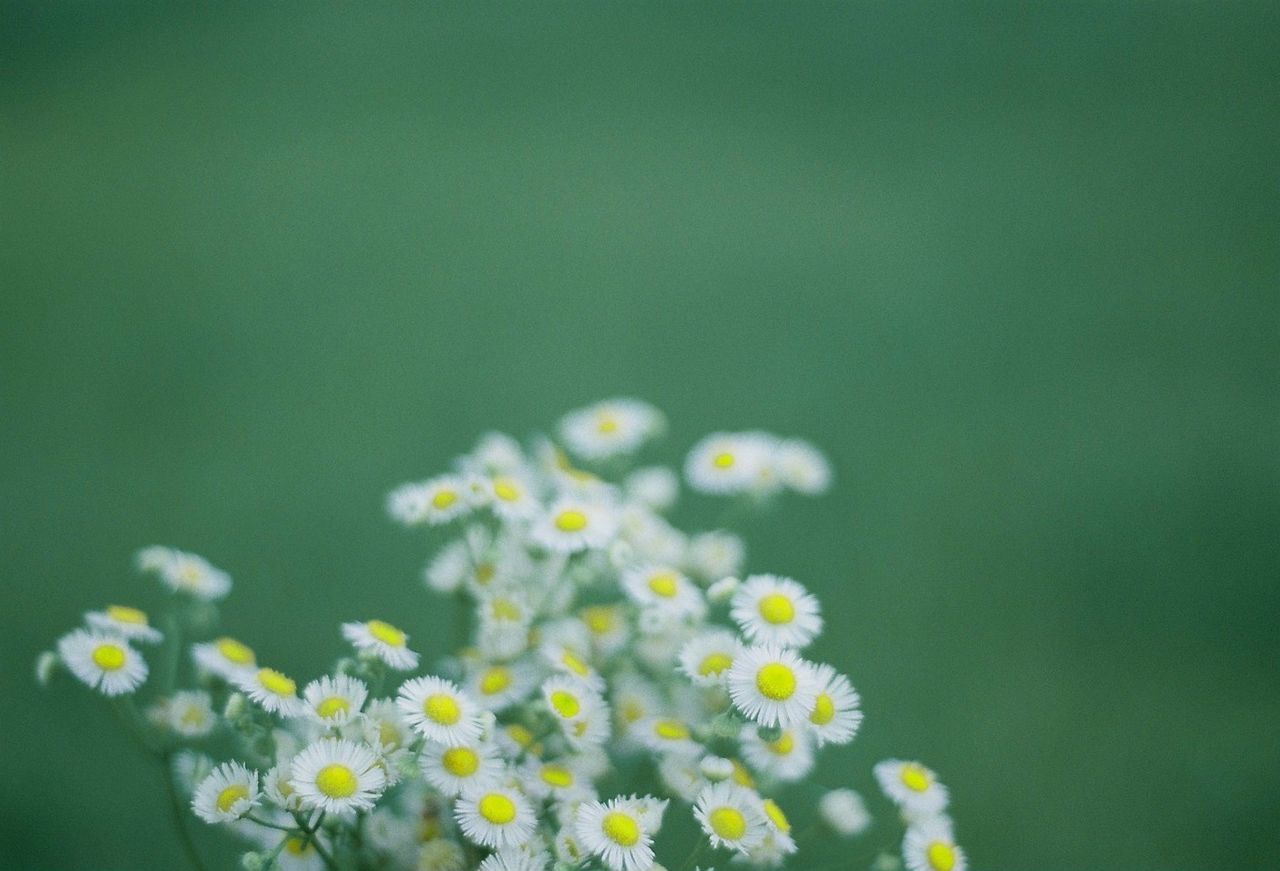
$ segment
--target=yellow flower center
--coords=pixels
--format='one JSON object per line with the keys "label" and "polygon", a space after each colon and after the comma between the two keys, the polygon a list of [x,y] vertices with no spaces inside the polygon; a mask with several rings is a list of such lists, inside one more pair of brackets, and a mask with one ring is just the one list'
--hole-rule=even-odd
{"label": "yellow flower center", "polygon": [[441,765],[452,775],[460,778],[469,777],[478,770],[480,759],[479,755],[470,749],[463,747],[447,749],[441,756]]}
{"label": "yellow flower center", "polygon": [[378,729],[380,744],[385,747],[395,747],[399,745],[400,737],[399,733],[394,724],[384,720],[379,722]]}
{"label": "yellow flower center", "polygon": [[814,708],[810,715],[810,721],[815,725],[821,726],[830,723],[835,716],[836,712],[833,699],[825,692],[818,695]]}
{"label": "yellow flower center", "polygon": [[737,841],[745,835],[747,827],[746,820],[742,813],[733,807],[719,807],[708,814],[708,822],[712,831],[722,839],[729,841]]}
{"label": "yellow flower center", "polygon": [[477,805],[477,810],[482,817],[489,822],[496,825],[506,825],[516,818],[517,810],[515,803],[507,796],[497,793],[490,793],[482,797]]}
{"label": "yellow flower center", "polygon": [[476,565],[474,572],[476,582],[480,585],[485,587],[492,579],[496,572],[496,568],[493,563],[485,561]]}
{"label": "yellow flower center", "polygon": [[125,652],[119,645],[106,643],[96,646],[93,650],[91,656],[92,660],[96,666],[104,671],[116,671],[124,666],[126,657]]}
{"label": "yellow flower center", "polygon": [[458,722],[461,717],[461,709],[457,702],[452,696],[440,693],[427,696],[423,703],[423,712],[428,719],[440,725],[452,725]]}
{"label": "yellow flower center", "polygon": [[569,650],[566,649],[562,651],[561,660],[562,664],[574,673],[581,677],[587,677],[590,673],[590,667]]}
{"label": "yellow flower center", "polygon": [[671,598],[676,595],[678,587],[678,581],[676,575],[671,572],[661,572],[650,577],[648,581],[648,587],[654,594],[666,598]]}
{"label": "yellow flower center", "polygon": [[719,674],[728,668],[732,666],[732,659],[729,655],[722,653],[711,653],[702,660],[698,667],[698,671],[701,676],[706,677]]}
{"label": "yellow flower center", "polygon": [[929,775],[922,766],[914,763],[909,763],[902,768],[900,775],[901,782],[909,789],[916,792],[924,792],[929,788],[930,782]]}
{"label": "yellow flower center", "polygon": [[285,851],[296,856],[301,856],[313,852],[313,847],[309,842],[297,837],[289,837],[285,843]]}
{"label": "yellow flower center", "polygon": [[781,809],[773,799],[765,799],[763,802],[763,808],[767,816],[777,829],[785,833],[790,832],[791,826],[787,818]]}
{"label": "yellow flower center", "polygon": [[335,763],[322,767],[314,779],[318,790],[329,798],[345,798],[354,794],[358,788],[358,781],[353,771],[345,765]]}
{"label": "yellow flower center", "polygon": [[616,811],[605,814],[601,825],[603,833],[612,841],[624,847],[631,847],[639,841],[641,836],[640,828],[636,820],[624,813]]}
{"label": "yellow flower center", "polygon": [[479,689],[484,696],[493,695],[505,691],[513,682],[510,670],[503,666],[495,666],[486,670],[479,682]]}
{"label": "yellow flower center", "polygon": [[930,844],[927,849],[927,858],[931,868],[935,871],[951,871],[955,864],[955,853],[952,846],[943,842],[938,841]]}
{"label": "yellow flower center", "polygon": [[118,622],[135,625],[146,626],[148,623],[147,615],[142,611],[138,609],[126,606],[111,605],[106,608],[106,613],[109,618]]}
{"label": "yellow flower center", "polygon": [[607,633],[613,629],[616,623],[616,618],[612,608],[605,606],[593,606],[584,609],[581,613],[582,620],[591,632],[598,635]]}
{"label": "yellow flower center", "polygon": [[527,748],[534,742],[534,737],[531,731],[522,725],[518,724],[512,724],[506,727],[506,734],[519,746],[523,748]]}
{"label": "yellow flower center", "polygon": [[206,718],[204,710],[195,705],[188,705],[183,710],[178,720],[184,725],[193,728],[201,726],[205,722]]}
{"label": "yellow flower center", "polygon": [[762,598],[759,603],[758,609],[762,618],[771,624],[777,625],[789,623],[794,619],[795,612],[794,607],[790,600],[781,594],[771,594]]}
{"label": "yellow flower center", "polygon": [[735,462],[735,458],[732,453],[725,451],[717,454],[713,457],[712,462],[715,467],[721,469],[727,469],[732,467]]}
{"label": "yellow flower center", "polygon": [[315,707],[316,714],[323,719],[330,719],[346,713],[350,710],[350,704],[347,699],[339,696],[334,696],[322,700]]}
{"label": "yellow flower center", "polygon": [[642,703],[634,698],[629,698],[622,701],[619,707],[619,715],[623,722],[630,723],[634,723],[645,715],[645,709]]}
{"label": "yellow flower center", "polygon": [[655,722],[653,729],[655,735],[665,740],[680,740],[687,739],[690,733],[687,727],[681,722],[677,720],[667,719],[663,719]]}
{"label": "yellow flower center", "polygon": [[252,665],[255,661],[254,652],[246,645],[232,638],[224,637],[218,639],[215,643],[216,650],[226,660],[237,665]]}
{"label": "yellow flower center", "polygon": [[787,731],[782,733],[777,740],[767,744],[768,747],[774,754],[782,756],[788,755],[794,750],[794,737],[791,731]]}
{"label": "yellow flower center", "polygon": [[497,620],[518,621],[521,617],[521,610],[515,602],[506,598],[496,598],[490,601],[490,611],[493,618]]}
{"label": "yellow flower center", "polygon": [[513,479],[506,477],[499,477],[494,480],[493,485],[493,491],[496,497],[505,502],[512,502],[516,501],[520,498],[521,492],[517,484]]}
{"label": "yellow flower center", "polygon": [[438,510],[442,510],[446,509],[455,503],[458,498],[457,492],[451,489],[439,489],[433,496],[431,500],[432,506]]}
{"label": "yellow flower center", "polygon": [[575,717],[580,712],[580,704],[578,699],[570,693],[562,690],[558,690],[551,693],[550,698],[551,706],[555,709],[558,714],[567,719]]}
{"label": "yellow flower center", "polygon": [[242,799],[246,799],[250,796],[247,787],[241,784],[234,784],[224,788],[218,795],[215,802],[218,811],[225,813],[230,813],[233,806]]}
{"label": "yellow flower center", "polygon": [[378,641],[393,647],[401,647],[405,645],[406,637],[405,633],[393,626],[381,620],[371,620],[366,623],[366,628],[371,636]]}
{"label": "yellow flower center", "polygon": [[296,690],[296,683],[280,672],[269,668],[264,668],[259,670],[257,675],[259,684],[269,692],[278,696],[293,696]]}
{"label": "yellow flower center", "polygon": [[773,701],[783,701],[790,698],[796,690],[796,680],[793,671],[783,663],[767,663],[758,670],[756,681],[757,688],[762,695]]}
{"label": "yellow flower center", "polygon": [[732,778],[735,783],[741,786],[754,789],[755,783],[749,771],[740,761],[735,759],[730,760],[733,767],[733,773]]}
{"label": "yellow flower center", "polygon": [[558,788],[566,788],[572,785],[574,779],[572,773],[567,769],[561,766],[555,765],[546,765],[541,771],[541,779],[550,786]]}
{"label": "yellow flower center", "polygon": [[602,414],[597,421],[597,429],[599,433],[607,435],[617,432],[619,428],[619,424],[616,418],[609,414]]}
{"label": "yellow flower center", "polygon": [[575,532],[580,531],[586,528],[588,521],[587,516],[581,511],[571,509],[567,509],[562,511],[555,517],[554,524],[559,531],[566,532]]}

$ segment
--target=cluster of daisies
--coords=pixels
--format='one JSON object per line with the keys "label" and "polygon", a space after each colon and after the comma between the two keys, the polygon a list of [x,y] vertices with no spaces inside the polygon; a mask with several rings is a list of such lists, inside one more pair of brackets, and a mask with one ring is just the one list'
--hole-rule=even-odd
{"label": "cluster of daisies", "polygon": [[[526,444],[490,432],[446,474],[398,487],[387,498],[389,515],[404,526],[426,529],[437,545],[422,574],[426,587],[455,601],[459,649],[419,675],[421,658],[404,629],[382,619],[353,620],[340,627],[353,652],[326,674],[304,684],[261,661],[249,643],[216,633],[212,605],[232,588],[229,575],[197,556],[158,546],[141,551],[137,563],[178,595],[162,633],[136,608],[113,605],[92,613],[39,661],[42,680],[61,668],[118,703],[145,744],[170,765],[174,788],[185,792],[195,817],[234,832],[252,848],[241,859],[245,869],[419,869],[423,871],[639,871],[680,867],[685,855],[661,856],[683,827],[696,857],[768,868],[784,866],[809,837],[863,835],[873,824],[861,796],[849,789],[821,791],[806,831],[796,832],[785,806],[813,771],[821,748],[851,742],[862,722],[859,694],[837,669],[804,656],[824,625],[819,602],[800,582],[774,574],[744,574],[745,544],[731,531],[685,534],[668,521],[681,493],[681,475],[664,466],[636,466],[635,456],[666,429],[661,412],[639,400],[618,399],[572,412],[561,419],[557,436]],[[815,496],[827,490],[832,476],[824,456],[808,443],[757,431],[707,435],[686,454],[682,481],[690,489],[757,509],[785,491]],[[875,775],[905,824],[901,858],[871,854],[862,867],[906,867],[914,871],[965,871],[965,858],[953,838],[945,787],[922,764],[890,760],[877,765]],[[135,696],[150,674],[140,648],[164,643],[173,651],[158,694],[140,708]],[[188,670],[196,686],[178,690],[177,678]]]}

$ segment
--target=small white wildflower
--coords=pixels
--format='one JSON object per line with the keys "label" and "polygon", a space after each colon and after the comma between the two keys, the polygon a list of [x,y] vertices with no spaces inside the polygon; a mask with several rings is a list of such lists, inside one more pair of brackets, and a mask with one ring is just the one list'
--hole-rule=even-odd
{"label": "small white wildflower", "polygon": [[826,792],[819,801],[819,814],[824,823],[835,832],[844,837],[851,837],[862,833],[870,826],[871,819],[864,802],[859,794],[849,789],[839,789]]}
{"label": "small white wildflower", "polygon": [[152,546],[144,549],[138,553],[137,564],[142,571],[156,574],[163,583],[175,592],[185,592],[203,600],[213,601],[223,598],[230,592],[232,584],[230,576],[225,572],[215,567],[202,557],[167,547]]}
{"label": "small white wildflower", "polygon": [[256,658],[253,650],[238,640],[228,637],[222,637],[210,642],[197,644],[192,646],[192,656],[195,663],[200,670],[233,683],[246,673],[251,672],[256,668]]}
{"label": "small white wildflower", "polygon": [[69,671],[84,684],[108,696],[117,696],[134,692],[148,677],[148,667],[141,655],[130,647],[126,640],[117,635],[77,629],[62,637],[58,643],[58,655]]}
{"label": "small white wildflower", "polygon": [[309,745],[293,758],[290,769],[290,782],[302,806],[340,815],[371,809],[386,786],[386,776],[377,756],[367,745],[344,739],[324,738]]}
{"label": "small white wildflower", "polygon": [[384,621],[375,619],[364,622],[351,622],[342,624],[341,630],[344,638],[358,650],[378,658],[392,668],[399,671],[408,671],[417,667],[419,657],[417,653],[409,649],[406,644],[408,636],[398,628]]}
{"label": "small white wildflower", "polygon": [[934,772],[917,762],[889,759],[874,765],[874,773],[884,794],[906,812],[915,815],[927,815],[940,814],[948,805],[948,793],[946,787],[939,782]]}
{"label": "small white wildflower", "polygon": [[766,820],[758,797],[744,788],[728,782],[721,782],[704,789],[698,797],[694,809],[694,815],[713,845],[745,853],[761,843],[766,833]]}
{"label": "small white wildflower", "polygon": [[964,851],[955,844],[951,828],[944,820],[926,819],[913,824],[908,828],[903,841],[903,858],[908,871],[966,871],[967,863]]}
{"label": "small white wildflower", "polygon": [[359,714],[368,696],[367,688],[363,682],[347,675],[339,675],[335,677],[326,676],[311,682],[304,688],[303,699],[305,714],[312,721],[329,728],[338,728],[348,723]]}
{"label": "small white wildflower", "polygon": [[455,816],[461,829],[468,839],[479,845],[495,849],[515,847],[525,843],[536,829],[537,819],[525,796],[515,789],[501,786],[491,786],[468,791],[455,804]]}
{"label": "small white wildflower", "polygon": [[734,595],[731,604],[731,615],[749,641],[759,644],[776,644],[784,647],[801,648],[806,646],[820,633],[823,624],[817,600],[801,585],[792,579],[771,575],[754,575],[747,578]]}
{"label": "small white wildflower", "polygon": [[302,704],[296,693],[296,682],[279,671],[269,668],[260,668],[256,670],[238,673],[233,682],[251,699],[268,712],[286,716],[296,716],[302,711]]}
{"label": "small white wildflower", "polygon": [[399,690],[397,704],[411,727],[428,739],[452,746],[468,744],[479,737],[481,729],[478,718],[479,706],[454,683],[435,677],[429,676],[408,680]]}
{"label": "small white wildflower", "polygon": [[745,648],[737,655],[727,674],[728,689],[735,706],[748,718],[764,726],[788,726],[805,720],[814,706],[819,691],[812,668],[791,650],[770,645]]}
{"label": "small white wildflower", "polygon": [[109,605],[101,611],[85,613],[85,619],[90,627],[101,632],[119,635],[127,640],[142,643],[157,643],[163,640],[163,634],[158,630],[150,626],[147,614],[136,608],[117,605]]}
{"label": "small white wildflower", "polygon": [[196,815],[211,824],[235,821],[249,813],[260,799],[259,774],[238,762],[229,762],[218,766],[204,779],[196,790],[192,800],[192,808]]}

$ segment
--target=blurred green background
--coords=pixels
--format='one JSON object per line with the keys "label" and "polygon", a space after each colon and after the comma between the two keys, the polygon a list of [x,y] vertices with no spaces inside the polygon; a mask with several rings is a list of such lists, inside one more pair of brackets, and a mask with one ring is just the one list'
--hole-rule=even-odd
{"label": "blurred green background", "polygon": [[0,435],[6,685],[0,796],[0,867],[19,869],[174,869],[179,861],[156,780],[96,698],[67,682],[40,693],[31,679],[31,661],[88,608],[119,600],[157,607],[162,593],[129,569],[135,547],[162,542],[201,552],[237,579],[224,616],[269,661],[310,677],[341,651],[338,620],[393,614],[430,652],[445,620],[415,580],[426,547],[385,520],[381,496],[394,483],[436,471],[488,427],[525,435],[591,399],[635,393],[670,412],[669,458],[712,427],[757,427],[810,437],[831,453],[840,480],[828,498],[798,502],[751,530],[751,568],[792,573],[820,593],[833,629],[814,651],[852,674],[869,714],[860,740],[827,756],[823,779],[870,791],[869,765],[885,755],[920,756],[951,784],[960,835],[977,868],[1274,868],[1277,852],[1280,464],[1277,140],[1280,136],[1280,14],[1275,4],[791,4],[314,6],[223,4],[203,11],[114,4],[4,4],[1,34]]}

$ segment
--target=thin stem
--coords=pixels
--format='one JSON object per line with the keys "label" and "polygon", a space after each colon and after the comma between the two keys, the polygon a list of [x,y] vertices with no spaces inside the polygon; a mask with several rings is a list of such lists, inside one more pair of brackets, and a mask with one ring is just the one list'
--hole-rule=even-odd
{"label": "thin stem", "polygon": [[298,831],[297,827],[278,824],[260,818],[250,814],[244,818],[248,820],[262,826],[283,831],[292,833]]}
{"label": "thin stem", "polygon": [[693,868],[695,863],[701,856],[706,849],[709,843],[709,839],[703,834],[699,839],[693,850],[681,866],[679,871],[688,871]]}
{"label": "thin stem", "polygon": [[179,837],[189,862],[198,871],[209,871],[202,858],[187,828],[183,803],[177,791],[172,773],[171,760],[171,754],[167,752],[159,756],[163,769],[163,776],[170,805],[173,820],[178,831]]}

